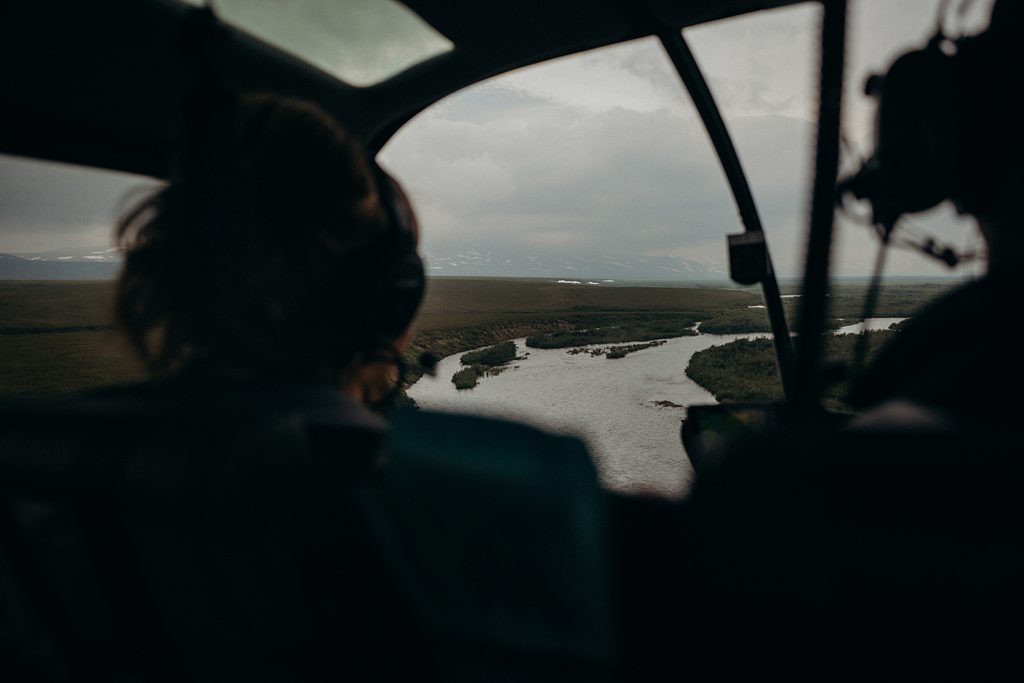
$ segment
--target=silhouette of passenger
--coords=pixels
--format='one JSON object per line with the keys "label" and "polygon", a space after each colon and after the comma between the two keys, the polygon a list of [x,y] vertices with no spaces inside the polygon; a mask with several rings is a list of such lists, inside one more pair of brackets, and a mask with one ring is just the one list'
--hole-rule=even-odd
{"label": "silhouette of passenger", "polygon": [[412,210],[399,185],[368,161],[360,145],[330,116],[313,103],[274,95],[248,95],[237,98],[222,97],[192,122],[182,159],[168,185],[130,210],[116,226],[125,259],[116,294],[116,319],[157,384],[310,385],[336,387],[355,400],[380,406],[398,391],[400,354],[407,347],[424,287],[422,265],[416,252],[418,231]]}
{"label": "silhouette of passenger", "polygon": [[1015,424],[1015,408],[993,398],[1018,387],[1023,379],[1016,337],[1004,329],[1023,290],[1024,230],[1020,201],[1024,152],[1015,80],[1024,66],[1019,41],[1024,25],[1021,3],[997,1],[988,31],[957,42],[954,55],[945,54],[938,45],[902,57],[881,84],[877,182],[867,193],[876,210],[895,218],[901,213],[922,210],[949,198],[960,212],[975,218],[986,246],[988,267],[986,275],[941,299],[911,320],[853,389],[850,401],[860,409],[873,408],[873,420],[941,422],[956,429],[1005,428]]}
{"label": "silhouette of passenger", "polygon": [[1001,1],[995,4],[990,27],[980,35],[954,41],[940,40],[898,59],[881,82],[877,150],[862,175],[859,195],[871,199],[876,221],[891,227],[902,214],[924,210],[948,199],[978,222],[989,251],[989,268],[985,277],[956,290],[910,320],[852,392],[861,415],[843,427],[800,423],[736,444],[706,476],[699,477],[686,509],[687,559],[693,590],[683,597],[689,615],[681,641],[694,644],[688,661],[698,675],[736,680],[782,676],[818,680],[885,678],[920,680],[1021,678],[1019,614],[1024,607],[1022,539],[1024,464],[1020,457],[1018,401],[1004,398],[1024,382],[1018,338],[1004,329],[1023,293],[1024,237],[1020,204],[1022,141],[1015,91],[1021,64],[1022,3]]}
{"label": "silhouette of passenger", "polygon": [[553,680],[548,670],[590,671],[610,667],[616,655],[604,498],[584,443],[510,422],[422,411],[398,411],[389,422],[367,408],[385,407],[401,386],[402,358],[424,290],[424,269],[416,250],[418,231],[410,206],[398,185],[368,161],[359,145],[333,119],[312,103],[269,95],[216,99],[195,98],[183,161],[167,186],[129,212],[117,227],[126,257],[116,296],[117,319],[152,374],[152,382],[125,391],[212,407],[255,432],[283,415],[287,449],[265,444],[255,458],[310,461],[318,474],[316,485],[302,503],[325,508],[313,542],[334,566],[314,563],[318,585],[345,606],[325,632],[346,661],[381,669],[359,680],[430,680],[435,646],[467,680],[496,680],[511,665],[538,673],[523,680]]}

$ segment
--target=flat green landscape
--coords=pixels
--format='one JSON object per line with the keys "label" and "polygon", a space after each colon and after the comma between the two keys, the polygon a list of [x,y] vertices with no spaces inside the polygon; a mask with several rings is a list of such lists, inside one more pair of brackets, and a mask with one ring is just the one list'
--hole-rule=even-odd
{"label": "flat green landscape", "polygon": [[[764,308],[758,290],[720,287],[585,286],[538,280],[482,278],[431,278],[409,359],[429,350],[441,356],[464,352],[519,337],[532,337],[537,346],[571,347],[591,343],[616,343],[637,342],[685,334],[698,321],[702,332],[764,332],[769,330]],[[50,394],[76,392],[99,386],[142,379],[142,370],[111,324],[111,304],[114,285],[110,282],[54,282],[0,281],[0,390],[4,394]],[[947,289],[949,284],[897,283],[886,287],[874,315],[881,317],[909,317],[915,310]],[[865,288],[858,285],[836,285],[830,294],[833,327],[858,321]],[[792,324],[797,298],[786,298],[786,307]],[[748,371],[745,367],[730,363],[740,377]]]}
{"label": "flat green landscape", "polygon": [[[694,353],[686,370],[686,375],[710,391],[719,403],[750,402],[777,402],[783,399],[782,387],[776,367],[775,352],[772,340],[764,338],[738,340]],[[826,340],[824,352],[830,366],[836,370],[834,381],[826,386],[822,398],[826,409],[842,411],[848,410],[845,400],[849,387],[848,370],[855,356],[855,348],[859,335],[845,334],[830,337]],[[866,364],[870,362],[875,353],[898,332],[885,330],[867,332]]]}
{"label": "flat green landscape", "polygon": [[114,288],[113,282],[79,281],[0,281],[0,392],[5,395],[18,394],[50,395],[76,392],[100,386],[130,382],[144,378],[142,368],[134,358],[127,344],[112,328],[112,299]]}

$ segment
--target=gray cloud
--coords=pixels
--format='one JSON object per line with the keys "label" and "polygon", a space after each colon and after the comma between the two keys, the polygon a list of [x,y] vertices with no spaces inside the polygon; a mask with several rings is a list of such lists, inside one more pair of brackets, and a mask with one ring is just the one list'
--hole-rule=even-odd
{"label": "gray cloud", "polygon": [[[732,199],[703,130],[674,71],[655,40],[646,39],[520,70],[458,93],[411,122],[385,151],[384,159],[407,184],[422,216],[425,249],[455,238],[488,250],[527,245],[566,257],[578,252],[677,256],[726,262],[724,235],[740,229]],[[716,95],[746,168],[780,273],[795,275],[801,271],[813,159],[817,87],[819,6],[812,3],[688,29],[686,35]],[[934,29],[937,1],[860,0],[852,5],[845,125],[856,146],[868,152],[873,104],[858,93],[867,75],[885,69],[898,54],[921,45]],[[836,272],[863,275],[874,261],[875,242],[868,229],[840,219]],[[945,209],[914,220],[944,239],[962,243],[971,232],[966,222]],[[893,274],[939,274],[946,271],[916,255],[895,253],[890,260]],[[977,2],[965,24],[975,31],[988,9]]]}
{"label": "gray cloud", "polygon": [[[663,110],[648,113],[617,109],[598,112],[554,110],[542,107],[528,115],[521,111],[513,120],[498,120],[482,124],[438,120],[422,121],[423,129],[411,131],[387,151],[386,159],[407,182],[423,218],[425,248],[430,251],[432,240],[459,237],[496,249],[511,242],[580,251],[710,258],[724,264],[724,235],[741,229],[732,198],[705,134],[693,115]],[[801,213],[810,159],[806,153],[813,130],[806,121],[788,116],[744,117],[732,122],[738,146],[748,163],[751,182],[765,221],[775,239],[796,240],[799,226],[792,218]]]}
{"label": "gray cloud", "polygon": [[114,221],[133,198],[156,187],[155,181],[143,177],[69,165],[0,155],[0,253],[44,251],[64,247],[85,247],[111,244]]}
{"label": "gray cloud", "polygon": [[[435,105],[405,127],[385,150],[384,160],[409,188],[422,220],[425,249],[455,240],[496,251],[515,248],[562,254],[662,255],[725,262],[724,236],[741,228],[721,170],[677,76],[655,39],[644,39],[527,68],[474,86]],[[685,32],[708,78],[732,132],[759,205],[777,265],[783,273],[796,274],[801,267],[812,161],[817,79],[818,5],[806,4],[689,29]],[[145,179],[0,156],[0,253],[109,244],[112,223],[127,191]],[[852,4],[845,128],[859,150],[869,150],[872,104],[858,92],[866,75],[883,69],[901,52],[921,44],[933,30],[938,0],[860,0]],[[317,48],[321,41],[361,45],[367,33],[340,40],[356,24],[338,28],[325,18],[319,28],[308,29],[309,19],[330,8],[322,0],[312,0],[284,21],[280,30]],[[838,273],[865,273],[874,259],[874,240],[865,228],[842,220],[838,236]],[[914,221],[959,245],[969,239],[971,230],[947,208]],[[892,274],[927,274],[944,272],[918,256],[895,253],[890,260]],[[374,53],[369,44],[350,54],[367,73],[388,68],[387,49]],[[227,0],[219,4],[260,19],[276,3]],[[976,1],[965,23],[971,31],[983,26],[989,3]],[[389,35],[414,44],[413,30],[398,22]],[[347,8],[370,21],[357,4]]]}

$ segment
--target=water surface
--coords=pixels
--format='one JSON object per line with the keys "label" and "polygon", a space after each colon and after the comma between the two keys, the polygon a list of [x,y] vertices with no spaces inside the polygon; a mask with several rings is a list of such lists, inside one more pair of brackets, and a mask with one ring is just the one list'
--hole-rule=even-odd
{"label": "water surface", "polygon": [[[619,491],[646,491],[672,496],[684,495],[692,481],[693,471],[680,440],[679,431],[688,405],[717,403],[711,393],[684,375],[690,358],[697,351],[738,339],[770,336],[749,334],[719,335],[704,334],[667,340],[663,345],[631,353],[620,359],[609,359],[587,353],[569,354],[566,349],[534,349],[525,347],[525,338],[515,339],[518,355],[526,357],[496,376],[482,378],[475,389],[458,391],[450,379],[460,367],[461,353],[446,357],[439,364],[436,378],[424,377],[407,392],[421,407],[433,410],[454,411],[523,421],[547,430],[576,435],[586,441],[606,486]],[[869,320],[869,329],[884,329],[901,318]],[[840,329],[839,333],[859,331],[859,324]],[[584,348],[608,348],[607,343]]]}
{"label": "water surface", "polygon": [[[525,346],[524,339],[516,339],[518,354],[526,358],[512,363],[513,368],[492,377],[484,377],[474,389],[457,391],[450,378],[460,367],[461,353],[443,359],[439,364],[436,378],[424,377],[407,392],[422,408],[462,412],[520,420],[551,431],[578,435],[587,442],[606,485],[617,490],[649,490],[668,495],[684,494],[693,472],[679,439],[679,429],[687,405],[715,403],[712,394],[685,376],[685,369],[693,352],[749,335],[701,335],[667,340],[664,345],[634,352],[618,360],[583,353],[569,354],[566,349],[532,349]],[[587,348],[608,347],[598,344]]]}

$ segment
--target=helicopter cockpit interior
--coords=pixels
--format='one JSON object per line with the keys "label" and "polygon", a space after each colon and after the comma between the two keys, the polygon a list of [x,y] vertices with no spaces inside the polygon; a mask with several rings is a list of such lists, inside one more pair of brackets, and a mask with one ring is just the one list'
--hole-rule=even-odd
{"label": "helicopter cockpit interior", "polygon": [[[1016,667],[1024,560],[1019,534],[1024,485],[1010,401],[985,394],[1017,379],[1012,340],[992,341],[978,329],[1021,288],[1012,274],[1024,251],[1006,229],[1019,145],[1010,94],[1020,13],[1013,2],[841,0],[358,1],[116,0],[97,5],[55,0],[6,6],[0,19],[4,71],[0,133],[0,457],[0,671],[6,680],[641,680],[674,677],[954,678],[1008,675]],[[419,216],[415,311],[426,288],[418,336],[396,360],[395,394],[417,406],[370,413],[329,392],[274,385],[154,389],[110,322],[111,284],[124,264],[110,227],[130,201],[168,186],[199,147],[195,121],[210,83],[233,93],[266,93],[311,102],[338,121],[365,150],[380,188],[402,182]],[[770,393],[728,396],[707,390],[673,357],[648,354],[675,339],[699,340],[687,359],[717,344],[743,341],[740,375],[759,357]],[[534,345],[628,320],[654,326],[648,336]],[[600,363],[606,385],[568,379],[557,368]],[[464,356],[516,341],[500,364],[472,366]],[[653,359],[631,378],[609,372],[625,354]],[[874,319],[895,325],[888,354],[867,331]],[[843,361],[836,361],[832,336],[855,322]],[[559,430],[560,411],[578,399],[577,429]],[[749,326],[704,332],[731,305],[733,319]],[[637,285],[656,291],[650,303],[633,301]],[[468,366],[476,373],[468,391],[455,378]],[[189,255],[167,269],[189,274]],[[628,243],[638,258],[616,255]]]}

